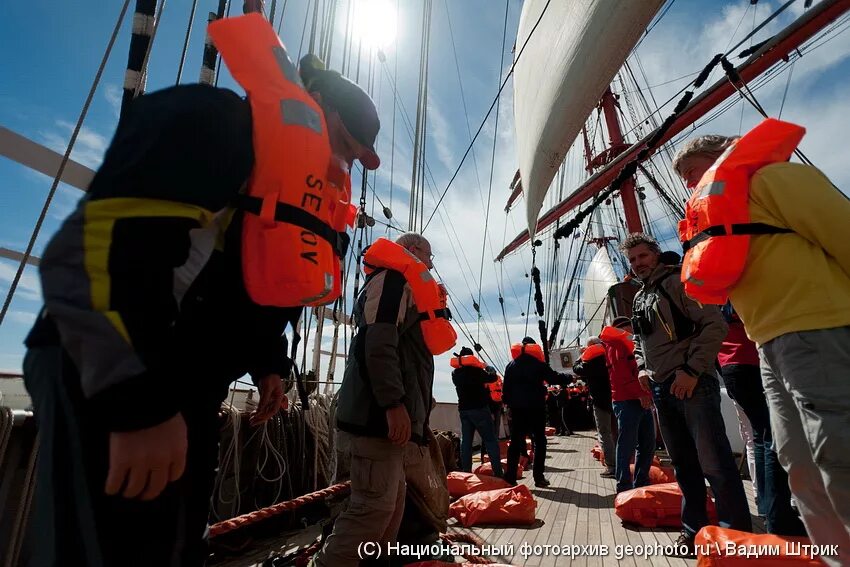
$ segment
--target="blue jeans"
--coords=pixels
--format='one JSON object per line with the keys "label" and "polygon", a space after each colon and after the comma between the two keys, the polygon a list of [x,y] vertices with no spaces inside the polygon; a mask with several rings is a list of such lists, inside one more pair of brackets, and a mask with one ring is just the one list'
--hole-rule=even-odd
{"label": "blue jeans", "polygon": [[678,483],[682,493],[682,517],[683,531],[693,537],[707,522],[705,478],[714,493],[720,527],[752,532],[752,523],[742,482],[734,460],[721,413],[719,382],[716,377],[703,374],[699,378],[691,397],[680,400],[670,392],[673,376],[662,383],[650,382],[659,419],[663,439],[673,463]]}
{"label": "blue jeans", "polygon": [[[655,447],[655,429],[653,416],[651,410],[643,408],[639,400],[613,401],[613,408],[617,419],[618,433],[616,448],[616,465],[617,493],[650,484],[649,477],[649,472]],[[633,480],[629,465],[629,461],[636,450],[635,465],[635,476]]]}
{"label": "blue jeans", "polygon": [[789,487],[787,474],[779,462],[778,457],[773,445],[770,423],[770,416],[761,377],[760,368],[756,365],[735,365],[726,365],[721,370],[723,379],[730,397],[740,405],[752,425],[757,481],[759,493],[759,513],[766,516],[766,528],[769,533],[792,536],[805,536],[806,532],[802,523],[790,506],[791,492]]}
{"label": "blue jeans", "polygon": [[494,475],[501,477],[502,473],[498,443],[494,427],[493,417],[488,407],[479,408],[459,411],[461,422],[461,469],[466,472],[470,472],[472,467],[472,447],[474,434],[477,429],[489,457]]}

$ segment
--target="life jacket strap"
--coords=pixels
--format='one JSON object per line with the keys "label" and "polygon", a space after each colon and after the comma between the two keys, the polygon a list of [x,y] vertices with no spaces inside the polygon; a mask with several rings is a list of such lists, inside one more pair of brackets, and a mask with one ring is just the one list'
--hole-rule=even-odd
{"label": "life jacket strap", "polygon": [[774,226],[763,223],[740,223],[731,225],[731,232],[727,232],[725,225],[717,225],[709,227],[699,233],[690,239],[682,243],[683,252],[686,252],[701,242],[710,237],[738,235],[760,235],[786,233],[790,233],[794,230]]}
{"label": "life jacket strap", "polygon": [[426,321],[428,320],[442,318],[450,321],[452,318],[452,316],[449,308],[438,309],[431,312],[419,313],[419,321]]}
{"label": "life jacket strap", "polygon": [[[339,258],[345,258],[351,238],[344,232],[338,232],[315,216],[297,207],[277,201],[273,217],[275,221],[296,225],[315,234],[330,244]],[[240,194],[235,197],[232,203],[235,208],[258,216],[262,216],[264,200],[255,196]]]}

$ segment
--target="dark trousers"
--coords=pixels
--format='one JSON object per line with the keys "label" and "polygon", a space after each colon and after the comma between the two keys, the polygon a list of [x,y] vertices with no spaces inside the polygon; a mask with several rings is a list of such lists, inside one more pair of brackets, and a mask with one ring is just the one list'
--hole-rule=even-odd
{"label": "dark trousers", "polygon": [[472,450],[474,434],[478,431],[482,444],[482,451],[486,450],[490,458],[491,465],[494,476],[502,477],[502,472],[498,442],[496,435],[493,429],[492,415],[487,407],[459,410],[462,431],[460,456],[461,460],[461,471],[471,472],[472,462]]}
{"label": "dark trousers", "polygon": [[221,399],[196,400],[182,411],[188,430],[188,450],[186,468],[182,478],[170,484],[157,498],[146,502],[105,495],[104,488],[108,467],[109,432],[87,411],[75,367],[59,347],[42,347],[28,351],[24,361],[25,382],[33,401],[40,439],[33,512],[30,524],[34,545],[32,565],[41,567],[54,565],[121,566],[177,565],[184,566],[203,565],[207,557],[207,523],[218,458],[218,411]]}
{"label": "dark trousers", "polygon": [[[613,409],[617,419],[618,433],[616,447],[616,465],[615,474],[617,481],[617,493],[635,488],[650,485],[649,472],[655,448],[655,429],[653,416],[650,409],[644,409],[639,400],[613,401]],[[629,462],[635,454],[635,474],[633,480]]]}
{"label": "dark trousers", "polygon": [[703,527],[708,524],[705,481],[707,479],[714,494],[719,523],[723,527],[744,531],[752,531],[752,523],[742,482],[726,434],[720,407],[719,381],[716,377],[704,374],[700,376],[691,397],[680,400],[670,392],[672,377],[661,383],[651,382],[652,389],[664,441],[673,463],[678,483],[682,493],[682,517],[683,531],[693,536]]}
{"label": "dark trousers", "polygon": [[767,532],[782,535],[806,535],[805,528],[799,518],[793,511],[790,504],[791,495],[787,474],[779,462],[772,440],[769,411],[761,379],[760,367],[755,365],[727,365],[720,370],[729,396],[739,404],[752,425],[756,472],[759,497],[759,513],[766,515]]}
{"label": "dark trousers", "polygon": [[527,408],[511,408],[512,419],[511,432],[511,440],[507,456],[507,468],[504,472],[504,479],[514,483],[516,479],[516,472],[520,454],[524,451],[526,443],[525,438],[531,435],[533,442],[534,457],[533,468],[533,479],[542,479],[544,475],[547,442],[545,434],[545,412],[544,407],[531,409]]}

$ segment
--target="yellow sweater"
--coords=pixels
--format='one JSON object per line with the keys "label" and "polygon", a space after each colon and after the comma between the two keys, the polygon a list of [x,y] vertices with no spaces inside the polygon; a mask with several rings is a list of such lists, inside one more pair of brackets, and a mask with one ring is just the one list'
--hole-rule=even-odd
{"label": "yellow sweater", "polygon": [[782,334],[798,331],[832,328],[850,325],[850,200],[838,192],[818,169],[805,165],[792,163],[776,163],[763,168],[752,177],[749,195],[751,222],[768,224],[792,229],[794,233],[752,236],[746,267],[740,280],[730,292],[731,302],[745,324],[749,338],[761,345]]}

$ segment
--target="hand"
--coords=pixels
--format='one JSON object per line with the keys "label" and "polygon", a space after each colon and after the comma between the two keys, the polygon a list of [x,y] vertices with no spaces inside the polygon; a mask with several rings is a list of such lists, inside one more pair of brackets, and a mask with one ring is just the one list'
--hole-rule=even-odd
{"label": "hand", "polygon": [[279,411],[284,399],[283,385],[279,374],[269,374],[259,380],[258,385],[260,399],[256,410],[251,414],[249,422],[250,426],[257,426],[263,424],[275,415]]}
{"label": "hand", "polygon": [[112,496],[120,493],[126,498],[138,498],[142,500],[151,500],[157,497],[169,482],[177,481],[185,470],[187,447],[187,429],[182,414],[178,414],[160,424],[149,428],[127,432],[111,432],[109,439],[109,468],[104,490],[106,494]]}
{"label": "hand", "polygon": [[645,371],[640,371],[638,375],[638,379],[642,389],[648,393],[651,393],[651,390],[649,382],[649,374]]}
{"label": "hand", "polygon": [[670,392],[676,397],[681,400],[685,398],[690,398],[698,382],[698,378],[693,376],[682,370],[676,370],[675,379],[671,385]]}
{"label": "hand", "polygon": [[393,444],[404,446],[410,440],[411,432],[411,422],[408,413],[403,403],[397,406],[386,410],[386,415],[388,427],[388,437]]}
{"label": "hand", "polygon": [[652,398],[648,396],[643,396],[639,398],[639,400],[643,409],[649,409],[651,408],[653,404],[652,402]]}

